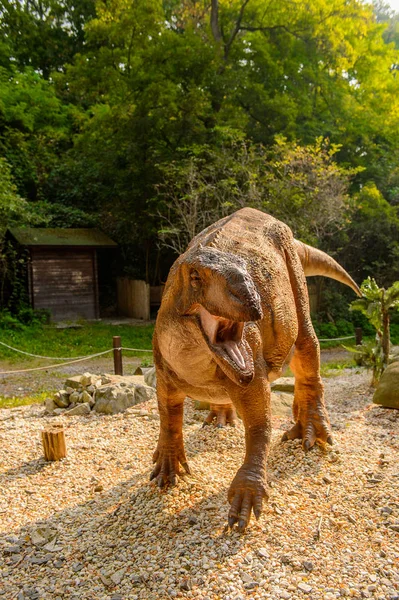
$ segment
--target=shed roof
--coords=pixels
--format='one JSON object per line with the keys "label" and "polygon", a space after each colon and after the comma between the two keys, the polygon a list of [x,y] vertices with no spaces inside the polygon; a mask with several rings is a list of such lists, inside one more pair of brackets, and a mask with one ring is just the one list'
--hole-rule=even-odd
{"label": "shed roof", "polygon": [[28,246],[59,246],[114,247],[118,245],[104,233],[96,229],[74,229],[52,228],[10,228],[10,232],[13,236],[21,245]]}

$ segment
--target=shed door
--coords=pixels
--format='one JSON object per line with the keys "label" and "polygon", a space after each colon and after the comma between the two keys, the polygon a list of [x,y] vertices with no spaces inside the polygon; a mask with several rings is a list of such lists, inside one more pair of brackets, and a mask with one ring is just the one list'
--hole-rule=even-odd
{"label": "shed door", "polygon": [[34,249],[32,253],[32,279],[33,305],[35,309],[46,309],[50,311],[53,320],[67,320],[79,318],[92,319],[97,318],[97,281],[95,269],[95,255],[93,250],[55,249]]}

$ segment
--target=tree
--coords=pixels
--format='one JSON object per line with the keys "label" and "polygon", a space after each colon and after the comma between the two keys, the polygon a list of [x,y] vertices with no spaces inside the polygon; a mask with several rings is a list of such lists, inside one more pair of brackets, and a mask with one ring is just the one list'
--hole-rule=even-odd
{"label": "tree", "polygon": [[376,339],[374,344],[369,345],[364,348],[356,346],[356,353],[368,357],[371,362],[373,370],[373,376],[372,385],[377,386],[382,373],[388,365],[390,349],[390,313],[399,307],[399,281],[397,281],[388,289],[380,288],[377,284],[375,280],[369,277],[363,283],[361,287],[363,297],[352,302],[351,306],[351,310],[357,310],[363,313],[376,330]]}
{"label": "tree", "polygon": [[216,220],[244,206],[251,206],[269,213],[288,224],[298,238],[315,245],[323,244],[347,224],[350,208],[348,189],[350,179],[357,171],[342,168],[333,161],[338,149],[319,140],[315,144],[303,147],[279,137],[274,146],[268,150],[262,146],[248,144],[244,138],[224,131],[221,146],[196,148],[196,152],[183,160],[174,162],[163,167],[164,180],[158,186],[157,206],[161,219],[159,231],[162,243],[180,253],[186,248],[189,241],[204,228]]}

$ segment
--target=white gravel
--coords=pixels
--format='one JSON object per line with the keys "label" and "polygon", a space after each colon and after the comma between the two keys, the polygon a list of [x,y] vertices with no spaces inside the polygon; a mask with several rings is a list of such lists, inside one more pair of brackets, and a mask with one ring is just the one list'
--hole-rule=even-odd
{"label": "white gravel", "polygon": [[[332,449],[317,447],[305,456],[298,442],[278,442],[289,421],[281,418],[273,418],[274,432],[269,461],[270,500],[258,522],[253,521],[244,535],[224,530],[228,509],[226,491],[243,457],[243,425],[235,429],[200,428],[205,414],[187,406],[184,430],[187,455],[194,474],[174,488],[161,493],[148,482],[159,424],[154,402],[130,409],[125,415],[58,418],[44,416],[44,407],[34,406],[0,411],[0,598],[10,599],[141,600],[181,598],[237,600],[246,598],[263,599],[332,599],[341,597],[399,599],[399,412],[370,406],[369,375],[347,371],[326,381],[327,398],[336,444]],[[64,422],[68,452],[67,458],[57,463],[44,463],[39,433],[46,424],[55,420]]]}

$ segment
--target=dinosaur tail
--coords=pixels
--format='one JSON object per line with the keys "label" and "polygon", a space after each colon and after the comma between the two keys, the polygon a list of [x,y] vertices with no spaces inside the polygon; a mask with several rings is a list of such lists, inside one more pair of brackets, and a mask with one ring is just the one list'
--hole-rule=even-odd
{"label": "dinosaur tail", "polygon": [[352,288],[358,296],[362,295],[358,286],[348,273],[332,258],[324,252],[309,246],[295,239],[295,247],[303,267],[305,276],[313,276],[317,275],[324,276],[334,279]]}

